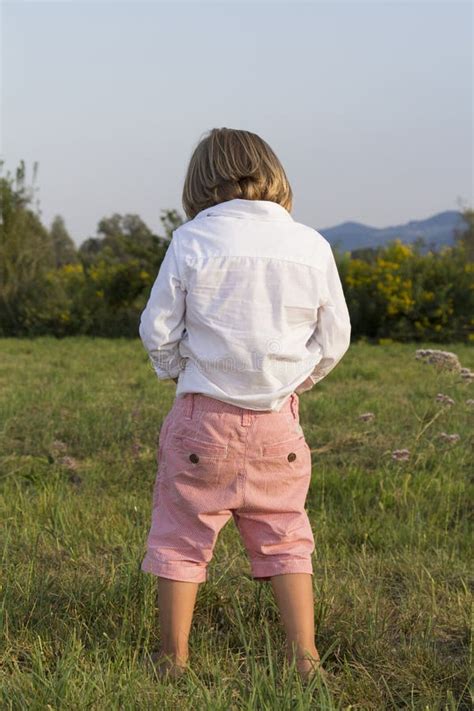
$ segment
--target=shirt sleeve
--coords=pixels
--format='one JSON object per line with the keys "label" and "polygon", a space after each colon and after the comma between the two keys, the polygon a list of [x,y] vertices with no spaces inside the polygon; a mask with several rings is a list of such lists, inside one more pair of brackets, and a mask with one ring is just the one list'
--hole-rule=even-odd
{"label": "shirt sleeve", "polygon": [[139,329],[139,334],[158,378],[162,380],[176,378],[183,367],[179,351],[179,343],[185,330],[185,307],[186,291],[180,276],[176,240],[173,236],[168,247],[158,273],[145,308],[141,315]]}
{"label": "shirt sleeve", "polygon": [[323,355],[310,375],[296,388],[295,392],[300,393],[310,389],[319,381],[328,375],[339,362],[350,346],[351,325],[348,309],[332,249],[329,246],[329,255],[326,272],[325,294],[318,311],[318,319],[315,329],[307,347],[311,350],[311,341],[320,346]]}

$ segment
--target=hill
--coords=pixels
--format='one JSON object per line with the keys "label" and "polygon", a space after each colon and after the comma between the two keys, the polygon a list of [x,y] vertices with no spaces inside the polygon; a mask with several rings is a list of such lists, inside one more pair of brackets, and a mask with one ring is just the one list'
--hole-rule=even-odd
{"label": "hill", "polygon": [[412,243],[421,237],[425,242],[427,248],[436,250],[445,245],[452,245],[454,241],[454,229],[463,229],[465,225],[461,211],[445,211],[423,220],[412,220],[405,224],[379,228],[374,227],[355,222],[345,222],[332,227],[317,229],[332,245],[350,251],[361,248],[382,246],[394,239],[398,238],[407,243]]}

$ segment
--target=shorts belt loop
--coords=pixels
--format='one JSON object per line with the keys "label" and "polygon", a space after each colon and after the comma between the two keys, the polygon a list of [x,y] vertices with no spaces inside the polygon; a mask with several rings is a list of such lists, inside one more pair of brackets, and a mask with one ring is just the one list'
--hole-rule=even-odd
{"label": "shorts belt loop", "polygon": [[242,426],[251,426],[252,422],[252,413],[248,410],[242,407],[241,412],[241,422]]}
{"label": "shorts belt loop", "polygon": [[291,409],[292,414],[294,419],[297,420],[298,418],[298,398],[297,394],[293,392],[291,395],[290,403]]}
{"label": "shorts belt loop", "polygon": [[193,414],[194,402],[194,393],[189,393],[187,399],[185,411],[184,415],[185,419],[192,419]]}

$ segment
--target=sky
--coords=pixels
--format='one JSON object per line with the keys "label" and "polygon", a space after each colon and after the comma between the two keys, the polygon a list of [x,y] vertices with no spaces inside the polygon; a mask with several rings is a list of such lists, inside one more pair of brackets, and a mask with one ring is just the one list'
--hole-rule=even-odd
{"label": "sky", "polygon": [[177,209],[184,216],[180,198],[187,165],[197,142],[214,126],[255,131],[271,145],[283,164],[294,193],[293,218],[318,230],[350,220],[381,228],[427,217],[441,211],[473,206],[473,95],[472,68],[473,10],[472,3],[440,0],[270,2],[160,2],[154,1],[0,0],[1,78],[0,151],[4,173],[14,174],[21,160],[25,160],[28,183],[33,181],[33,164],[37,162],[36,201],[46,226],[60,213],[77,245],[95,234],[99,220],[113,214],[136,213],[160,235],[162,210]]}

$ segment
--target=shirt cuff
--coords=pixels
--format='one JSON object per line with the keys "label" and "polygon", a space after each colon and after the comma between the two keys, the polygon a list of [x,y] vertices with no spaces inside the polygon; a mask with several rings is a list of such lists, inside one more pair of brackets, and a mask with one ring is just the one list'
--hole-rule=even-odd
{"label": "shirt cuff", "polygon": [[308,376],[303,382],[298,385],[294,392],[297,394],[300,394],[312,388],[314,384],[314,382],[311,377],[312,376]]}
{"label": "shirt cuff", "polygon": [[172,372],[165,371],[161,368],[157,366],[153,365],[154,370],[159,380],[167,380],[177,378],[179,374],[180,370],[175,371],[177,372],[170,371]]}
{"label": "shirt cuff", "polygon": [[172,361],[177,359],[171,359],[171,362],[169,362],[168,367],[164,367],[164,358],[155,358],[151,355],[148,355],[153,368],[159,380],[166,380],[170,379],[177,378],[183,369],[183,367],[180,360],[173,363]]}

